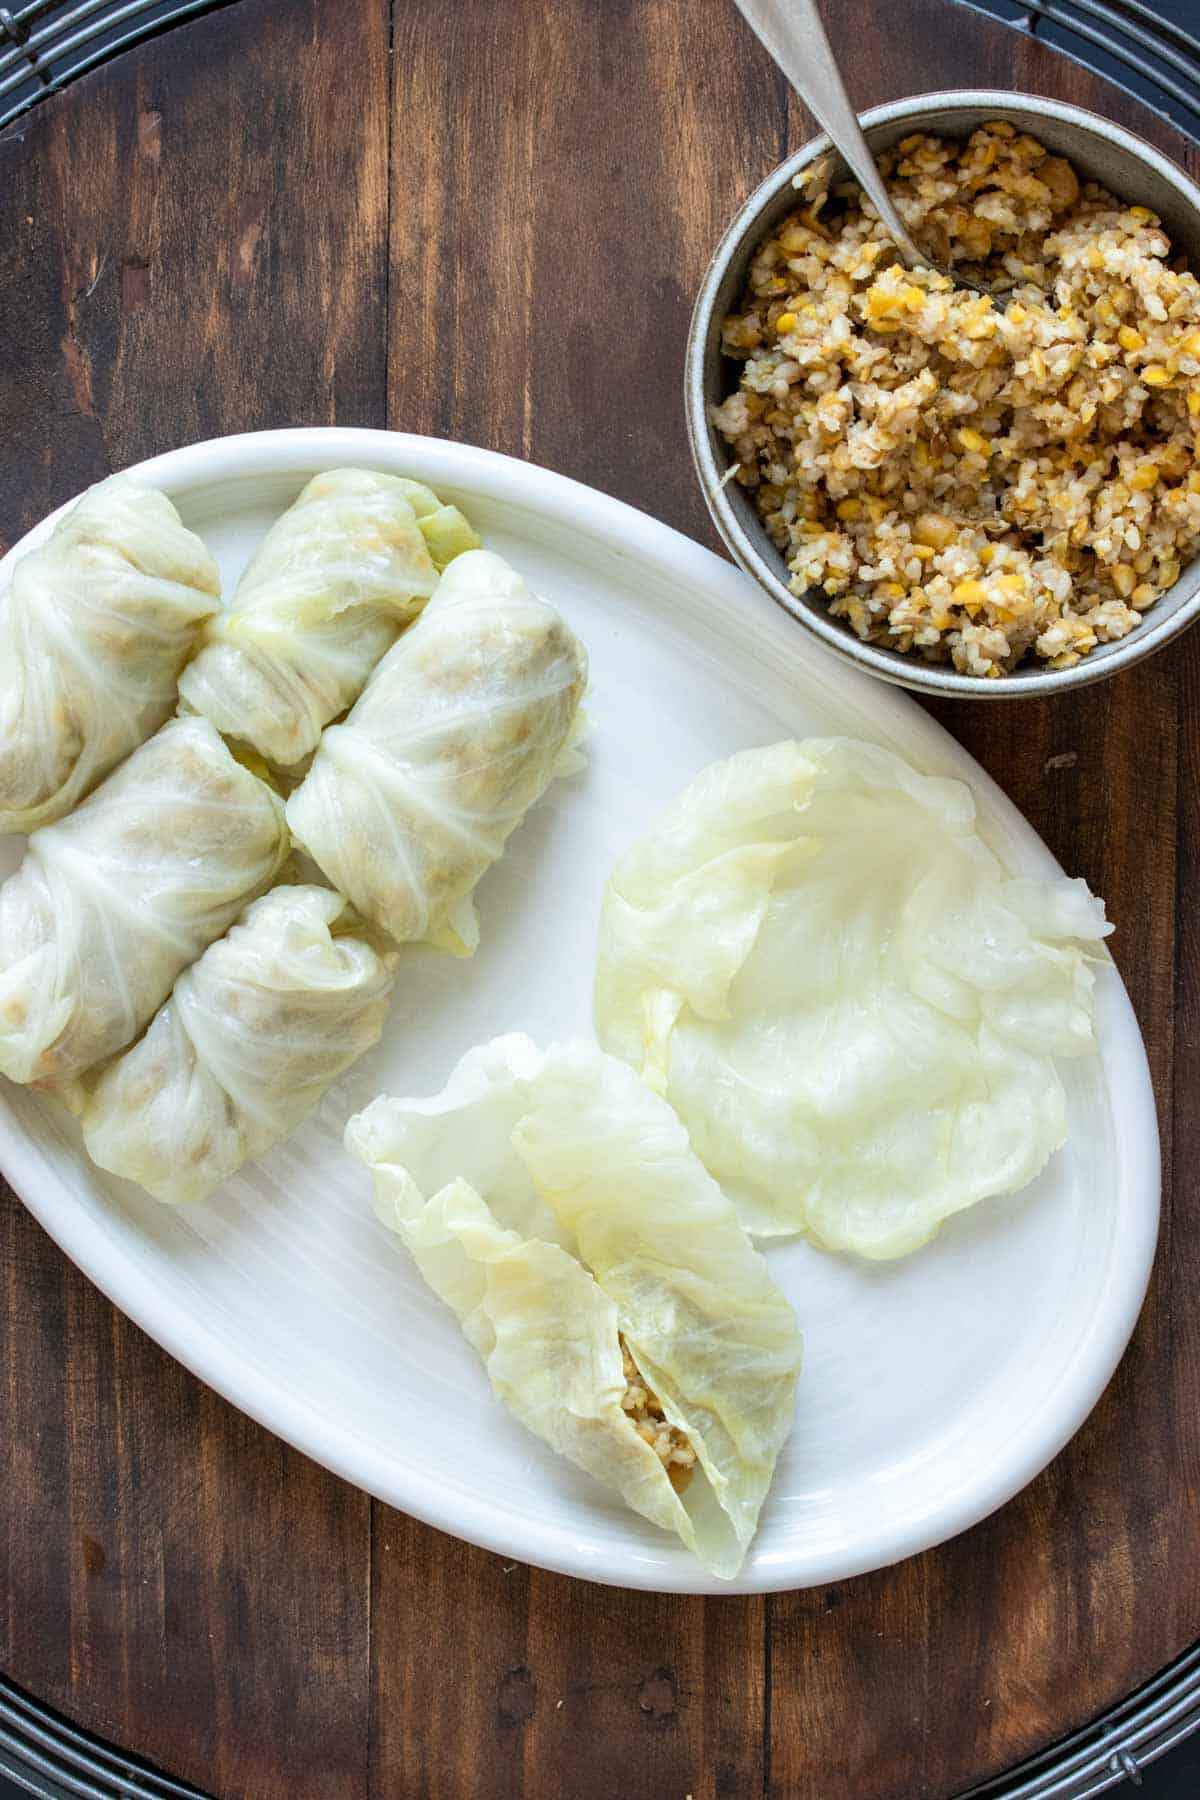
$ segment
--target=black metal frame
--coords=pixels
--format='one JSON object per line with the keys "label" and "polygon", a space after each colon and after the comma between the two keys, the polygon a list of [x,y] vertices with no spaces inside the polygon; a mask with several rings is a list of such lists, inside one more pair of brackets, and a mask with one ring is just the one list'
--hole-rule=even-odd
{"label": "black metal frame", "polygon": [[0,1775],[41,1800],[206,1800],[199,1790],[164,1777],[136,1757],[117,1750],[63,1718],[0,1675]]}
{"label": "black metal frame", "polygon": [[[1118,81],[1194,137],[1200,140],[1200,40],[1138,0],[961,0]],[[1140,1770],[1200,1727],[1200,1644],[1100,1720],[1000,1779],[973,1790],[965,1800],[1085,1800],[1127,1780],[1138,1781]],[[0,129],[75,78],[132,44],[236,0],[28,0],[0,8]],[[206,1800],[201,1791],[163,1776],[139,1759],[107,1745],[23,1692],[0,1674],[0,1775],[43,1800]]]}
{"label": "black metal frame", "polygon": [[[1117,82],[1193,136],[1200,139],[1200,41],[1180,23],[1138,0],[965,0],[969,5],[1018,29]],[[1200,24],[1199,5],[1193,13]]]}
{"label": "black metal frame", "polygon": [[[1087,1800],[1131,1780],[1137,1785],[1149,1764],[1187,1738],[1200,1723],[1200,1649],[1197,1645],[1139,1691],[1098,1720],[1004,1776],[971,1790],[962,1800]],[[115,1749],[35,1700],[0,1675],[0,1775],[41,1800],[208,1800],[202,1791],[162,1775],[140,1759]]]}
{"label": "black metal frame", "polygon": [[0,129],[75,78],[128,47],[188,19],[230,4],[233,0],[65,0],[26,0],[26,4],[0,5]]}

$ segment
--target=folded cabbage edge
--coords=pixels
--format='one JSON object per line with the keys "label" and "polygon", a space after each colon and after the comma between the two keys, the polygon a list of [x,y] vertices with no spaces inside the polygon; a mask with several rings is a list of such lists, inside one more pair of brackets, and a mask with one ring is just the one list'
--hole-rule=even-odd
{"label": "folded cabbage edge", "polygon": [[[673,1102],[705,1164],[731,1193],[746,1229],[763,1238],[803,1231],[820,1247],[881,1259],[907,1254],[929,1241],[951,1213],[1031,1182],[1066,1138],[1066,1095],[1050,1055],[1075,1056],[1092,1048],[1090,963],[1105,958],[1103,909],[1080,881],[1012,879],[977,831],[973,797],[965,783],[920,774],[880,746],[837,739],[782,743],[738,754],[701,772],[615,868],[603,906],[594,1001],[599,1039]],[[880,1044],[912,1027],[906,1007],[927,1007],[926,1020],[943,1020],[947,1063],[962,1055],[959,1102],[930,1117],[930,1204],[905,1203],[902,1182],[882,1209],[871,1204],[888,1182],[870,1160],[886,1149],[884,1127],[860,1106],[857,1143],[830,1159],[838,1105],[836,1057],[827,1095],[818,1063],[801,1066],[814,1034],[788,1044],[788,985],[807,952],[818,987],[851,938],[856,907],[866,918],[873,892],[920,843],[905,844],[870,880],[871,839],[853,833],[885,794],[918,826],[928,821],[929,868],[913,879],[879,960],[895,990],[878,991],[902,1009],[879,1021]],[[1008,1103],[1018,1124],[1006,1148],[994,1129],[971,1174],[968,1136],[995,1121]],[[805,936],[805,885],[832,881],[821,936]],[[892,1143],[899,1171],[919,1189],[900,1128]],[[961,923],[973,907],[979,921],[976,943]],[[845,895],[837,889],[838,868],[856,877]],[[791,938],[782,925],[790,905],[796,914]],[[841,993],[827,1016],[836,1035]],[[962,967],[952,967],[948,947],[962,953]],[[860,1158],[856,1197],[851,1147]],[[767,964],[779,956],[774,986]]]}
{"label": "folded cabbage edge", "polygon": [[[373,1171],[376,1214],[404,1241],[429,1285],[451,1307],[487,1367],[494,1390],[523,1424],[658,1526],[674,1531],[713,1575],[732,1580],[744,1559],[793,1411],[801,1345],[791,1309],[737,1223],[730,1204],[697,1162],[671,1109],[623,1065],[584,1044],[554,1047],[542,1056],[527,1039],[513,1035],[463,1057],[443,1093],[426,1102],[379,1099],[347,1125],[346,1147]],[[685,1492],[677,1494],[659,1456],[639,1435],[624,1408],[623,1339],[665,1419],[691,1444],[699,1468]],[[474,1162],[479,1185],[452,1170]]]}
{"label": "folded cabbage edge", "polygon": [[134,1040],[166,998],[178,976],[223,934],[248,902],[272,885],[289,851],[280,797],[236,761],[209,721],[194,717],[171,720],[135,751],[66,819],[42,828],[30,838],[21,866],[0,888],[0,1071],[12,1080],[63,1088]]}
{"label": "folded cabbage edge", "polygon": [[426,485],[376,470],[342,467],[317,474],[271,527],[241,577],[229,607],[207,622],[194,658],[179,680],[183,703],[210,718],[225,735],[244,739],[272,763],[289,770],[303,763],[317,747],[323,728],[355,702],[372,670],[433,593],[442,569],[479,540],[457,507],[444,506]]}
{"label": "folded cabbage edge", "polygon": [[227,1178],[289,1135],[315,1109],[330,1086],[380,1038],[400,958],[395,948],[373,942],[342,897],[323,887],[284,883],[250,905],[228,932],[187,969],[140,1039],[68,1098],[81,1113],[85,1146],[96,1165],[140,1185],[155,1198],[170,1205],[206,1200]]}
{"label": "folded cabbage edge", "polygon": [[288,800],[288,821],[294,840],[359,910],[398,943],[421,941],[469,957],[480,940],[473,890],[553,778],[579,766],[577,713],[586,683],[587,653],[552,606],[533,593],[518,573],[492,552],[476,550],[457,556],[422,616],[381,659],[347,718],[325,731],[309,772]]}
{"label": "folded cabbage edge", "polygon": [[200,539],[185,527],[168,496],[121,473],[92,487],[59,522],[43,545],[18,558],[0,594],[0,835],[31,832],[65,817],[118,763],[161,727],[176,703],[176,682],[206,619],[220,611],[220,571]]}

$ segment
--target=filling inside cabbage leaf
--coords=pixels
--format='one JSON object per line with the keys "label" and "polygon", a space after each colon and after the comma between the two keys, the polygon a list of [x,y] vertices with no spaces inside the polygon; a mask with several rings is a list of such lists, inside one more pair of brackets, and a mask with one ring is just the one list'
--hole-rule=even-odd
{"label": "filling inside cabbage leaf", "polygon": [[1081,881],[1012,879],[978,833],[971,790],[960,782],[923,776],[882,747],[836,739],[786,742],[741,753],[704,770],[615,869],[603,906],[596,989],[597,1026],[604,1047],[628,1061],[673,1103],[702,1161],[735,1201],[745,1228],[762,1237],[804,1232],[821,1247],[887,1259],[913,1251],[933,1237],[945,1218],[989,1196],[1012,1193],[1033,1179],[1067,1135],[1066,1101],[1054,1060],[1092,1049],[1092,968],[1108,929],[1102,905]]}
{"label": "filling inside cabbage leaf", "polygon": [[475,549],[455,558],[421,618],[382,659],[347,718],[325,732],[309,772],[287,804],[293,838],[355,907],[397,943],[423,940],[456,954],[471,955],[480,937],[472,891],[554,777],[578,766],[572,746],[587,675],[587,653],[551,604],[533,593],[520,575],[494,553]]}
{"label": "filling inside cabbage leaf", "polygon": [[176,682],[204,621],[219,610],[220,572],[198,536],[185,528],[169,498],[121,474],[97,485],[61,520],[43,546],[20,559],[0,597],[0,833],[30,832],[65,816],[119,762],[162,725],[176,704]]}
{"label": "filling inside cabbage leaf", "polygon": [[165,998],[178,975],[230,926],[246,903],[271,885],[290,850],[282,805],[273,790],[237,761],[209,721],[194,717],[172,719],[127,758],[71,815],[32,834],[21,866],[0,888],[0,1072],[14,1081],[62,1087],[133,1041]]}
{"label": "filling inside cabbage leaf", "polygon": [[582,1043],[553,1047],[543,1054],[525,1037],[513,1034],[467,1053],[441,1094],[427,1101],[380,1097],[347,1125],[346,1145],[374,1173],[376,1214],[403,1239],[430,1287],[452,1308],[487,1367],[494,1390],[524,1425],[654,1523],[676,1533],[714,1575],[733,1578],[743,1560],[792,1418],[801,1342],[791,1308],[741,1229],[728,1200],[699,1164],[672,1109],[621,1063]]}
{"label": "filling inside cabbage leaf", "polygon": [[480,541],[457,508],[442,505],[426,485],[372,470],[338,468],[314,477],[269,532],[242,576],[230,607],[207,622],[198,652],[178,683],[184,705],[208,716],[223,734],[246,742],[271,763],[291,769],[315,749],[323,727],[356,700],[373,668],[434,591],[441,566]]}
{"label": "filling inside cabbage leaf", "polygon": [[177,979],[174,991],[139,1041],[105,1067],[87,1094],[81,1121],[88,1153],[98,1165],[137,1182],[158,1199],[173,1204],[203,1200],[240,1167],[286,1137],[313,1110],[331,1084],[379,1039],[397,972],[398,951],[371,943],[341,895],[314,885],[280,885],[248,907],[236,924]]}

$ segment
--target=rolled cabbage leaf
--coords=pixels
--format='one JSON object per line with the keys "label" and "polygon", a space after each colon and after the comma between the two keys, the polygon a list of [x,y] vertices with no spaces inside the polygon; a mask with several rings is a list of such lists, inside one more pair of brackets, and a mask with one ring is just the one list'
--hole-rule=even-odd
{"label": "rolled cabbage leaf", "polygon": [[15,1081],[63,1085],[133,1041],[168,994],[178,974],[229,927],[248,900],[270,887],[289,850],[282,803],[269,787],[238,762],[206,719],[172,720],[135,752],[67,819],[33,833],[21,866],[0,889],[0,1072]]}
{"label": "rolled cabbage leaf", "polygon": [[178,977],[171,999],[159,1010],[142,1038],[102,1070],[88,1096],[81,1120],[87,1149],[97,1165],[136,1182],[158,1199],[171,1204],[203,1200],[247,1162],[259,1157],[293,1131],[318,1103],[333,1082],[379,1040],[396,974],[398,951],[378,948],[358,933],[353,914],[342,897],[321,886],[279,886],[250,905],[230,931]]}
{"label": "rolled cabbage leaf", "polygon": [[371,670],[434,591],[439,572],[427,536],[447,559],[477,539],[455,508],[444,508],[425,485],[369,470],[339,469],[316,476],[269,532],[241,578],[230,607],[208,621],[197,653],[178,684],[185,706],[206,716],[227,736],[245,741],[267,760],[284,768],[300,761],[314,750],[323,727],[356,700]]}
{"label": "rolled cabbage leaf", "polygon": [[602,910],[596,997],[599,1039],[667,1096],[683,1121],[698,1155],[734,1200],[746,1229],[765,1237],[804,1231],[820,1247],[881,1259],[905,1255],[930,1240],[946,1217],[989,1197],[1015,1192],[1034,1178],[1067,1135],[1066,1097],[1055,1061],[1091,1050],[1093,967],[1108,929],[1102,905],[1081,881],[1013,879],[979,834],[971,791],[962,782],[925,777],[881,747],[837,739],[782,743],[742,753],[703,771],[615,868]]}
{"label": "rolled cabbage leaf", "polygon": [[671,1108],[621,1063],[582,1043],[539,1050],[515,1034],[467,1053],[441,1094],[429,1100],[378,1099],[347,1125],[346,1147],[373,1171],[376,1213],[404,1242],[429,1286],[451,1307],[487,1368],[493,1388],[521,1423],[655,1524],[675,1533],[712,1573],[732,1579],[742,1564],[793,1416],[801,1345],[795,1317],[717,1184],[704,1172]]}
{"label": "rolled cabbage leaf", "polygon": [[185,528],[168,497],[122,474],[97,485],[60,521],[45,544],[18,560],[0,598],[0,834],[27,832],[65,816],[116,764],[156,731],[176,706],[176,683],[203,621],[219,608],[220,578],[216,565],[198,536]]}
{"label": "rolled cabbage leaf", "polygon": [[552,606],[532,593],[522,578],[496,555],[479,549],[454,561],[421,619],[382,660],[346,721],[326,731],[308,774],[287,805],[292,836],[355,907],[398,942],[424,940],[468,955],[478,943],[478,923],[470,896],[482,874],[501,854],[507,839],[556,774],[569,765],[568,748],[586,681],[586,653]]}

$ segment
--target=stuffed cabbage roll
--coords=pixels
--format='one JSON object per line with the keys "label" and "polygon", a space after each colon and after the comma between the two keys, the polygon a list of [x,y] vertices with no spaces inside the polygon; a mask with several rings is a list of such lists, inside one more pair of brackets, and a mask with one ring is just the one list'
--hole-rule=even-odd
{"label": "stuffed cabbage roll", "polygon": [[14,1081],[63,1085],[134,1040],[166,997],[179,973],[228,928],[247,901],[271,885],[289,849],[281,800],[260,779],[238,763],[207,720],[172,720],[127,759],[69,818],[33,833],[21,866],[0,889],[0,1071]]}
{"label": "stuffed cabbage roll", "polygon": [[331,1083],[379,1040],[395,978],[398,951],[380,950],[362,936],[344,899],[324,887],[280,886],[250,905],[230,931],[178,977],[171,999],[159,1010],[143,1037],[103,1070],[87,1098],[82,1120],[86,1147],[97,1165],[137,1182],[160,1200],[174,1204],[207,1198],[227,1177],[289,1135],[316,1106]]}
{"label": "stuffed cabbage roll", "polygon": [[600,1042],[634,1066],[672,1102],[703,1162],[731,1197],[747,1230],[764,1237],[804,1231],[820,1247],[882,1260],[910,1253],[935,1235],[944,1219],[988,1197],[1015,1192],[1035,1177],[1067,1134],[1066,1094],[1054,1060],[1092,1050],[1092,963],[1103,956],[1104,908],[1082,881],[1013,879],[979,834],[971,790],[962,782],[926,777],[878,745],[831,738],[744,751],[703,771],[616,866],[602,912],[596,1003]]}
{"label": "stuffed cabbage roll", "polygon": [[58,525],[44,545],[19,559],[0,598],[0,833],[28,832],[64,816],[122,759],[163,724],[176,704],[176,682],[204,620],[219,609],[219,570],[199,538],[185,528],[167,496],[123,475],[94,486]]}
{"label": "stuffed cabbage roll", "polygon": [[429,1100],[378,1099],[348,1123],[345,1144],[374,1174],[376,1213],[404,1242],[429,1286],[451,1307],[487,1368],[494,1390],[526,1428],[616,1492],[639,1514],[679,1536],[712,1573],[731,1579],[743,1561],[792,1418],[801,1344],[793,1313],[718,1185],[702,1168],[671,1108],[621,1063],[584,1044],[553,1047],[542,1056],[528,1038],[512,1035],[467,1053],[441,1094]]}
{"label": "stuffed cabbage roll", "polygon": [[483,873],[499,857],[510,834],[561,769],[586,681],[586,653],[551,605],[534,595],[520,576],[494,554],[478,549],[454,561],[421,619],[382,660],[346,721],[326,731],[308,775],[288,803],[291,833],[338,889],[395,941],[426,940],[468,955],[478,942],[478,925],[470,894]]}
{"label": "stuffed cabbage roll", "polygon": [[316,476],[270,531],[242,576],[230,607],[208,622],[198,653],[178,684],[185,705],[208,717],[225,735],[244,740],[269,761],[286,768],[313,751],[324,726],[356,700],[372,668],[434,591],[439,567],[426,536],[445,560],[478,541],[457,509],[443,507],[425,485],[368,470],[338,469]]}

